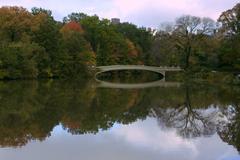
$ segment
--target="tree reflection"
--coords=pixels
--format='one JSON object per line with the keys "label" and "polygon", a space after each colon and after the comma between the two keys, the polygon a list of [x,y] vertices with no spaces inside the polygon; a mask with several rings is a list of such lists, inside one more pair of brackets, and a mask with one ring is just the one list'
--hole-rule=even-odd
{"label": "tree reflection", "polygon": [[236,148],[240,153],[240,108],[239,104],[237,104],[229,110],[229,112],[234,115],[230,117],[229,122],[228,124],[223,127],[223,129],[218,132],[218,133],[223,141],[228,143],[236,147]]}
{"label": "tree reflection", "polygon": [[139,119],[143,120],[149,116],[157,117],[160,127],[166,129],[176,129],[178,134],[185,138],[193,138],[201,136],[210,136],[217,132],[223,140],[239,149],[240,129],[239,89],[230,87],[224,87],[196,84],[198,85],[184,85],[179,88],[154,88],[141,90],[135,89],[131,90],[115,89],[100,89],[95,87],[95,83],[87,80],[80,80],[75,82],[57,81],[42,81],[0,82],[0,145],[5,148],[6,146],[17,147],[25,145],[32,140],[42,140],[51,135],[51,132],[56,125],[61,124],[66,130],[72,134],[86,134],[88,133],[95,134],[102,130],[106,130],[112,127],[114,123],[129,124]]}
{"label": "tree reflection", "polygon": [[[225,123],[224,120],[223,120],[219,118],[224,116],[221,112],[218,107],[200,108],[197,107],[192,105],[192,100],[190,97],[190,90],[189,85],[185,86],[185,100],[182,104],[178,104],[174,107],[168,108],[166,109],[159,106],[154,108],[153,108],[152,112],[154,116],[158,118],[159,124],[161,127],[168,128],[174,128],[177,130],[178,134],[185,138],[193,138],[201,136],[210,136],[214,134],[218,128],[220,123]],[[201,99],[203,97],[196,97]]]}

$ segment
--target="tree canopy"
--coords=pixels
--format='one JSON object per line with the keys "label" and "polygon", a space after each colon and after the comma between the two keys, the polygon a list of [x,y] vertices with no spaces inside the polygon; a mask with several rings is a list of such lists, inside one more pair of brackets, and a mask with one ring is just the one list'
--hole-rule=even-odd
{"label": "tree canopy", "polygon": [[[96,65],[125,64],[144,64],[144,52],[146,49],[151,47],[150,42],[145,43],[145,39],[149,39],[152,35],[148,33],[142,28],[138,28],[134,25],[134,32],[139,33],[132,36],[124,34],[121,26],[113,25],[108,19],[100,19],[97,15],[91,16],[81,13],[73,13],[64,18],[62,22],[55,21],[50,10],[46,10],[42,8],[33,8],[30,12],[21,7],[0,7],[1,24],[0,29],[0,79],[36,78],[75,77],[86,75],[89,73],[89,68]],[[130,34],[131,31],[127,29],[123,29]]]}
{"label": "tree canopy", "polygon": [[240,68],[240,33],[239,29],[240,11],[239,3],[233,8],[223,12],[219,17],[218,22],[206,17],[203,18],[190,15],[184,15],[177,18],[174,23],[170,23],[163,25],[162,29],[156,30],[139,27],[131,23],[127,22],[116,24],[107,19],[101,19],[96,15],[91,16],[84,13],[72,13],[63,18],[62,22],[56,21],[52,15],[52,11],[41,8],[33,8],[29,11],[21,7],[0,7],[0,79],[39,78],[62,78],[83,76],[90,75],[92,66],[101,65],[128,64],[142,64],[156,66],[162,65],[173,66],[180,66],[186,70],[195,71],[209,71],[213,70],[238,72]]}

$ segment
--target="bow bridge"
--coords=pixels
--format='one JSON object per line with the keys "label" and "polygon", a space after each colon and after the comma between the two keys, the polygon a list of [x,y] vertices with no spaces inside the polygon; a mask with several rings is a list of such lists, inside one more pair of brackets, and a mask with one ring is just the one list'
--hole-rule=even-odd
{"label": "bow bridge", "polygon": [[163,75],[163,77],[165,77],[165,73],[169,71],[179,71],[183,70],[179,67],[170,67],[162,66],[158,67],[154,66],[136,65],[112,65],[110,66],[100,66],[96,67],[97,71],[96,75],[106,72],[110,71],[121,70],[143,70],[159,73]]}
{"label": "bow bridge", "polygon": [[[113,65],[109,66],[99,66],[95,68],[96,70],[95,78],[98,83],[99,81],[99,87],[108,88],[122,88],[127,89],[136,88],[140,88],[159,87],[177,87],[181,85],[179,83],[171,82],[165,82],[165,73],[171,71],[181,71],[183,70],[179,67],[164,67],[166,66],[160,67],[151,66],[137,65]],[[142,83],[136,84],[123,84],[107,82],[99,80],[97,76],[102,73],[110,71],[115,71],[118,70],[142,70],[154,72],[163,75],[163,79],[153,82]]]}

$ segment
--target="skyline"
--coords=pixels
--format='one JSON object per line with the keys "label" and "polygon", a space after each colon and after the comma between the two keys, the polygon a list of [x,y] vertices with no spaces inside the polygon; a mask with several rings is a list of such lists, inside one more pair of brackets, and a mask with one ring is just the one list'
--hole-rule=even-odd
{"label": "skyline", "polygon": [[29,10],[33,7],[39,7],[51,10],[55,19],[61,22],[64,17],[73,12],[82,12],[91,15],[97,14],[101,18],[120,18],[122,22],[128,22],[133,23],[139,26],[158,28],[162,22],[171,22],[175,20],[179,16],[188,14],[201,17],[209,17],[216,20],[222,12],[233,7],[239,0],[226,0],[222,1],[214,0],[210,1],[204,0],[181,0],[181,2],[178,0],[170,0],[166,1],[152,0],[140,0],[142,1],[132,0],[130,2],[127,0],[108,0],[104,1],[96,0],[83,1],[71,0],[66,1],[66,0],[61,1],[61,5],[57,0],[49,0],[51,1],[43,0],[0,0],[0,6],[21,6]]}

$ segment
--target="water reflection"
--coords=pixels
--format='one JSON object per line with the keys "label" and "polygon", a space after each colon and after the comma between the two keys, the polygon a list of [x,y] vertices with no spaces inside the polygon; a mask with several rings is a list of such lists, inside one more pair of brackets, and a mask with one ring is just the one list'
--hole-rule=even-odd
{"label": "water reflection", "polygon": [[123,83],[132,84],[142,83],[151,82],[157,81],[165,78],[163,76],[162,74],[150,71],[138,70],[114,70],[116,71],[112,71],[104,72],[96,76],[97,79],[100,80],[108,82],[111,82],[125,84]]}
{"label": "water reflection", "polygon": [[[54,81],[24,81],[0,82],[0,143],[1,147],[10,147],[8,150],[9,154],[13,156],[11,147],[31,146],[37,150],[40,146],[49,147],[58,146],[58,144],[52,144],[47,146],[54,138],[59,137],[54,143],[68,143],[60,147],[62,150],[71,144],[75,145],[79,145],[82,150],[93,149],[79,144],[80,142],[87,145],[94,146],[100,150],[95,155],[100,155],[101,150],[100,144],[104,143],[107,148],[112,151],[113,157],[108,157],[108,159],[116,159],[117,155],[116,151],[122,151],[120,159],[156,159],[160,155],[166,159],[177,159],[169,152],[174,152],[176,156],[181,156],[186,159],[215,159],[217,155],[224,153],[229,154],[227,157],[237,154],[234,149],[222,142],[225,142],[233,146],[240,152],[240,88],[232,86],[210,85],[209,84],[185,85],[184,84],[180,87],[163,87],[144,89],[135,89],[129,90],[117,89],[97,88],[95,83],[87,80],[83,80],[74,82]],[[207,156],[208,151],[207,148],[212,151],[214,147],[216,152],[215,157]],[[82,135],[83,137],[78,137],[79,142],[74,142],[76,137],[71,135]],[[187,153],[192,153],[190,157],[183,157]],[[129,148],[129,150],[120,150],[121,147]],[[33,140],[43,141],[41,142],[32,143]],[[65,139],[71,139],[70,142],[64,142]],[[126,147],[130,144],[133,144],[132,148]],[[141,157],[141,149],[145,156]],[[107,158],[102,154],[102,159]],[[0,149],[0,153],[4,151]]]}
{"label": "water reflection", "polygon": [[197,139],[183,139],[176,134],[175,130],[161,130],[158,126],[156,120],[153,118],[148,118],[143,121],[139,120],[131,124],[131,126],[117,123],[110,129],[107,131],[99,131],[97,135],[87,134],[83,136],[71,136],[65,129],[64,131],[61,125],[55,127],[50,138],[43,142],[30,142],[24,147],[20,149],[15,149],[7,148],[4,150],[0,150],[0,158],[6,160],[23,160],[32,159],[36,160],[49,159],[56,159],[60,160],[73,159],[95,159],[102,160],[111,159],[120,160],[124,159],[139,160],[147,160],[145,159],[157,160],[161,159],[175,160],[181,158],[185,160],[209,160],[218,159],[216,160],[231,159],[234,157],[239,158],[237,151],[233,149],[233,147],[221,142],[218,136],[215,134],[211,137],[206,137],[208,138],[201,137]]}
{"label": "water reflection", "polygon": [[98,86],[96,86],[100,88],[125,89],[141,89],[157,87],[172,87],[172,86],[176,87],[180,86],[180,82],[165,82],[165,78],[162,74],[149,71],[128,70],[127,70],[119,70],[115,71],[110,71],[96,74],[94,79],[98,82]]}

